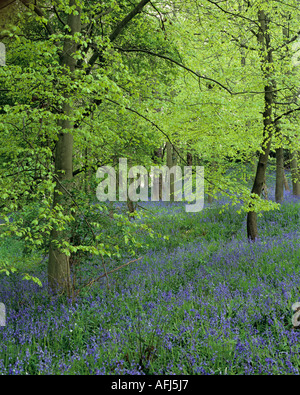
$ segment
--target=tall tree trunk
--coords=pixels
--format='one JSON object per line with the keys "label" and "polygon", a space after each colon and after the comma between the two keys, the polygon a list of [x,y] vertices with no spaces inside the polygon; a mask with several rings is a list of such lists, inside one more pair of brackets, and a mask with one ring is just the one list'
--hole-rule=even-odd
{"label": "tall tree trunk", "polygon": [[[267,163],[270,151],[273,128],[272,114],[273,100],[273,82],[268,82],[264,88],[264,97],[265,107],[263,115],[263,141],[262,146],[263,152],[260,153],[256,170],[256,173],[251,193],[257,194],[260,198],[266,174]],[[260,25],[260,31],[258,35],[258,42],[260,46],[262,60],[261,61],[262,70],[266,81],[271,81],[272,67],[273,60],[272,51],[270,44],[270,36],[268,32],[268,20],[265,12],[262,10],[258,12],[258,18]],[[257,213],[251,209],[252,205],[250,203],[250,210],[247,215],[247,238],[254,241],[258,238],[257,217]]]}
{"label": "tall tree trunk", "polygon": [[[70,203],[64,188],[69,189],[73,176],[73,164],[72,160],[73,152],[73,136],[70,131],[73,127],[70,119],[74,110],[67,101],[63,105],[63,112],[68,118],[58,122],[61,129],[59,133],[55,154],[55,172],[59,181],[56,186],[56,190],[54,196],[54,207],[61,203],[67,210]],[[68,235],[64,231],[60,231],[53,229],[51,233],[48,267],[48,281],[50,289],[55,293],[62,292],[62,293],[69,292],[70,282],[70,271],[69,258],[66,254],[61,252],[56,243],[56,241],[68,240]],[[67,72],[72,74],[75,70],[76,65],[76,61],[73,56],[77,48],[77,45],[72,38],[67,38],[64,43],[63,52],[61,59],[61,65],[66,68]],[[80,9],[77,7],[78,15],[69,14],[67,23],[70,28],[70,35],[72,36],[81,31]],[[70,0],[70,6],[76,4],[75,0]]]}
{"label": "tall tree trunk", "polygon": [[292,191],[293,195],[300,196],[300,174],[298,164],[297,151],[293,151],[295,152],[290,152],[290,164],[292,180]]}
{"label": "tall tree trunk", "polygon": [[[161,161],[163,157],[163,150],[164,146],[161,146],[161,147],[154,151],[153,160],[154,163],[157,164],[161,165]],[[163,175],[159,174],[159,178],[158,187],[159,188],[158,193],[159,200],[162,200],[162,176]]]}
{"label": "tall tree trunk", "polygon": [[284,152],[282,147],[276,149],[276,176],[275,197],[275,201],[279,203],[283,201],[284,199]]}
{"label": "tall tree trunk", "polygon": [[187,166],[192,166],[193,164],[193,156],[191,152],[189,150],[187,153]]}
{"label": "tall tree trunk", "polygon": [[[213,194],[214,187],[213,183],[208,182],[207,192],[208,204],[214,203],[212,202],[214,201]],[[212,162],[210,166],[210,174],[212,174],[214,173],[217,166],[216,162]],[[210,177],[210,181],[212,181],[212,179],[214,178]]]}
{"label": "tall tree trunk", "polygon": [[[176,165],[177,161],[177,156],[171,143],[169,142],[166,143],[167,155],[167,165],[170,170],[171,170],[172,167]],[[170,174],[170,201],[173,202],[174,202],[175,196],[175,178],[173,174]]]}
{"label": "tall tree trunk", "polygon": [[[290,190],[288,181],[284,171],[284,151],[282,148],[282,154],[280,152],[280,156],[282,155],[283,159],[282,160],[282,164],[283,168],[282,172],[284,189],[287,191],[289,191]],[[289,23],[288,21],[288,26],[283,26],[282,31],[284,40],[287,42],[289,41],[290,37],[290,32]],[[285,16],[287,20],[290,21],[291,17],[291,15],[289,14]],[[288,46],[287,44],[286,49],[286,51],[289,51]],[[277,156],[277,153],[276,154]],[[283,192],[282,193],[283,195]]]}
{"label": "tall tree trunk", "polygon": [[[213,198],[212,194],[209,193],[208,196],[208,204],[214,203],[213,202]],[[209,184],[209,189],[211,189],[211,184]]]}
{"label": "tall tree trunk", "polygon": [[[134,214],[137,208],[137,202],[133,202],[127,194],[127,205],[129,218],[130,220],[134,220],[135,219]],[[127,189],[128,191],[129,186],[133,184],[134,184],[134,178],[129,178],[128,181],[126,180],[127,183],[128,182]],[[132,162],[129,158],[128,163],[129,169],[132,165]]]}
{"label": "tall tree trunk", "polygon": [[290,190],[288,180],[286,176],[285,172],[283,173],[284,177],[284,187],[286,191],[289,191]]}
{"label": "tall tree trunk", "polygon": [[[137,202],[133,202],[128,195],[127,200],[127,206],[129,214],[129,218],[130,220],[134,220],[135,219],[134,214],[136,210],[137,206]],[[131,178],[129,180],[129,185],[133,184],[135,179]]]}

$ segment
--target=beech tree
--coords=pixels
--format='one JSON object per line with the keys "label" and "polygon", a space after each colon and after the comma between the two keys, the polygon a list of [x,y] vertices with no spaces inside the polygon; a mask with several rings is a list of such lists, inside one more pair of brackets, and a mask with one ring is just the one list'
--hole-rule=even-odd
{"label": "beech tree", "polygon": [[[150,6],[154,13],[142,12],[151,1],[145,0],[136,3],[111,1],[103,3],[96,2],[87,4],[83,1],[71,1],[67,3],[58,1],[32,2],[24,0],[21,5],[23,16],[20,24],[7,27],[2,33],[8,49],[8,67],[1,69],[3,85],[3,133],[17,138],[11,146],[5,145],[6,156],[13,155],[14,147],[19,153],[19,159],[28,163],[28,154],[34,157],[35,169],[30,158],[25,171],[27,179],[23,177],[23,169],[16,172],[22,181],[20,190],[8,184],[7,177],[11,176],[7,167],[3,169],[3,206],[6,211],[19,209],[18,203],[12,204],[12,196],[26,196],[37,185],[40,191],[31,197],[41,196],[45,211],[39,214],[47,219],[42,232],[49,236],[48,283],[53,292],[70,292],[70,254],[87,247],[74,245],[70,228],[75,216],[81,215],[75,196],[78,183],[75,178],[106,163],[111,163],[111,158],[119,155],[116,149],[120,145],[120,155],[126,146],[126,154],[130,154],[130,145],[136,144],[145,139],[140,150],[134,148],[134,152],[143,150],[144,154],[153,147],[161,144],[161,139],[153,137],[153,129],[156,125],[139,111],[138,107],[146,109],[146,100],[154,106],[156,101],[160,101],[161,88],[157,89],[157,81],[164,87],[168,82],[168,75],[174,73],[165,64],[166,76],[160,72],[158,79],[156,69],[160,68],[162,62],[153,67],[154,62],[146,59],[137,62],[128,47],[136,42],[146,42],[151,50],[161,46],[162,41],[167,44],[167,50],[172,52],[171,40],[165,36],[160,13],[157,8],[158,4]],[[16,225],[9,228],[36,245],[42,243],[38,235],[39,221],[35,218],[36,229],[22,227],[18,230]],[[141,130],[139,138],[136,130],[130,130],[116,124],[123,118],[127,124],[139,125]],[[107,252],[101,243],[98,249],[90,245],[90,251],[102,255]],[[147,65],[147,73],[133,68],[143,63]],[[124,110],[131,114],[130,122],[124,115]],[[145,97],[155,91],[155,96],[150,100]],[[135,109],[130,108],[130,102],[135,103]],[[101,158],[97,157],[101,146]],[[38,167],[40,174],[34,176]],[[8,215],[3,217],[8,223]],[[148,143],[151,148],[144,148]]]}
{"label": "beech tree", "polygon": [[[53,74],[47,80],[50,90],[43,92],[31,88],[32,95],[31,100],[39,103],[39,115],[35,124],[40,123],[40,132],[45,121],[42,117],[41,112],[47,115],[46,122],[51,119],[53,134],[48,134],[47,139],[55,143],[55,149],[51,143],[49,148],[53,151],[55,182],[53,209],[65,216],[65,220],[71,214],[72,198],[72,187],[74,172],[74,138],[78,139],[74,133],[82,119],[91,115],[91,106],[100,106],[106,91],[110,91],[112,97],[121,98],[123,93],[118,93],[117,83],[113,79],[109,79],[108,65],[116,60],[112,53],[112,45],[128,26],[132,25],[134,19],[150,1],[142,0],[134,5],[127,3],[120,6],[118,2],[112,1],[108,3],[92,3],[88,4],[72,0],[67,3],[57,1],[53,2],[38,3],[22,2],[27,9],[24,13],[24,25],[20,27],[13,26],[2,34],[8,37],[7,43],[31,33],[28,25],[30,21],[35,21],[34,26],[38,31],[32,32],[38,37],[38,41],[46,45],[48,53],[43,54],[48,57],[53,56],[54,62],[50,63],[48,69],[41,70],[42,65],[37,62],[31,65],[39,67],[41,75]],[[67,247],[70,237],[65,228],[57,225],[51,227],[49,260],[48,267],[48,276],[50,288],[55,292],[68,290],[70,286],[70,254]],[[25,119],[28,113],[26,104],[10,110],[18,112],[20,122],[10,122],[12,126],[26,134],[26,123]],[[31,81],[24,82],[23,89],[31,84],[36,83],[31,72]],[[30,42],[30,38],[25,38],[25,44]],[[40,108],[47,99],[44,110]],[[35,115],[31,109],[31,119]],[[103,17],[106,24],[104,32]],[[10,124],[7,116],[6,125]],[[84,96],[89,93],[88,99]],[[10,108],[6,107],[7,114]]]}
{"label": "beech tree", "polygon": [[[192,110],[183,112],[183,117],[188,120],[191,131],[188,138],[192,136],[198,140],[197,150],[212,163],[217,162],[217,168],[225,170],[229,163],[225,158],[239,159],[245,164],[255,152],[259,152],[255,175],[250,193],[240,184],[234,184],[231,171],[229,178],[219,177],[214,182],[218,190],[228,191],[234,203],[237,195],[245,201],[244,208],[247,212],[247,237],[254,241],[258,236],[257,213],[263,210],[279,207],[269,202],[263,202],[261,197],[266,177],[267,165],[271,149],[278,147],[278,157],[282,153],[281,149],[291,144],[297,147],[297,123],[299,107],[298,96],[297,71],[293,69],[293,43],[299,38],[299,28],[296,22],[299,15],[296,0],[285,3],[263,1],[242,3],[234,1],[224,2],[209,1],[197,3],[199,7],[188,19],[190,23],[188,37],[192,30],[199,43],[194,38],[189,46],[186,36],[180,40],[185,41],[186,48],[198,48],[203,57],[195,55],[188,57],[193,70],[196,62],[201,62],[202,70],[214,70],[214,77],[226,89],[222,89],[212,82],[206,87],[192,85],[197,95],[200,88],[202,99],[192,104],[189,98],[193,97],[189,88],[185,96],[186,109],[192,105]],[[283,167],[279,160],[278,165],[282,169],[280,183],[283,182]],[[215,31],[213,36],[208,32]],[[180,121],[176,116],[176,123]],[[196,31],[197,21],[199,27]]]}

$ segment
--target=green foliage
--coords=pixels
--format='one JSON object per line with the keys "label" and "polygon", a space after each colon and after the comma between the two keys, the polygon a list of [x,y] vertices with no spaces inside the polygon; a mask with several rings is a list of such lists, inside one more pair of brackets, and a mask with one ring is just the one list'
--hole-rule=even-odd
{"label": "green foliage", "polygon": [[[171,248],[177,244],[182,245],[190,237],[200,238],[207,235],[213,239],[222,240],[239,232],[239,225],[234,225],[226,209],[235,208],[242,215],[250,210],[260,213],[279,209],[279,205],[249,192],[249,181],[254,177],[243,173],[244,165],[251,166],[262,151],[263,132],[264,90],[267,83],[272,83],[276,89],[273,114],[280,117],[280,133],[273,136],[272,150],[282,146],[298,150],[298,126],[296,117],[299,73],[295,60],[298,50],[297,43],[299,11],[293,0],[283,3],[262,1],[249,5],[232,0],[225,3],[189,1],[181,3],[166,1],[150,2],[127,23],[126,19],[135,8],[131,1],[88,2],[64,2],[54,1],[55,9],[30,5],[17,25],[6,28],[4,41],[8,48],[6,66],[0,68],[1,95],[0,100],[0,189],[1,217],[5,223],[1,230],[2,237],[16,236],[24,242],[24,254],[47,251],[53,231],[64,232],[57,244],[65,255],[80,261],[90,258],[90,254],[118,260],[131,257],[160,244]],[[205,165],[205,188],[209,195],[230,197],[231,202],[218,213],[233,225],[231,231],[215,229],[213,222],[180,225],[182,215],[170,216],[165,234],[154,239],[161,231],[158,221],[152,218],[130,221],[124,211],[111,214],[105,205],[94,205],[94,173],[98,166],[111,165],[117,168],[119,157],[127,157],[130,165],[139,164],[149,168],[156,160],[152,153],[164,144],[169,138],[179,152],[178,163],[183,166],[186,152],[193,154],[195,164]],[[55,188],[63,189],[58,181],[61,176],[56,149],[62,139],[65,124],[71,124],[69,130],[74,142],[72,157],[73,179],[64,189],[59,204],[52,208]],[[273,62],[264,62],[264,50],[259,42],[260,32],[258,16],[262,9],[270,22],[268,34],[273,56]],[[65,67],[64,49],[73,40],[76,45],[72,56],[76,61],[72,70]],[[68,23],[81,12],[81,29],[74,35]],[[173,238],[171,222],[179,226],[180,232]],[[146,232],[146,245],[141,241]]]}
{"label": "green foliage", "polygon": [[22,253],[22,249],[24,249],[24,243],[14,237],[7,238],[7,235],[5,240],[1,238],[0,249],[0,273],[3,273],[8,276],[19,273],[21,274],[23,280],[29,280],[34,282],[40,286],[42,286],[41,280],[37,276],[32,274],[41,269],[39,268],[40,262],[40,257],[38,254],[31,252],[30,255],[25,256]]}

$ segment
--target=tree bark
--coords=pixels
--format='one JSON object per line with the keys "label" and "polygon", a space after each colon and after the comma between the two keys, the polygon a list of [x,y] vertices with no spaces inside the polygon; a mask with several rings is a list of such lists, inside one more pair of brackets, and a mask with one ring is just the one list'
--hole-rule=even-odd
{"label": "tree bark", "polygon": [[286,191],[289,191],[290,189],[287,177],[286,176],[285,172],[283,173],[284,175],[284,187]]}
{"label": "tree bark", "polygon": [[293,151],[295,152],[290,152],[290,164],[292,180],[292,191],[293,195],[298,196],[300,196],[300,174],[299,170],[298,165],[297,151]]}
{"label": "tree bark", "polygon": [[191,152],[189,150],[187,153],[187,166],[192,166],[193,164],[193,156]]}
{"label": "tree bark", "polygon": [[[171,170],[172,167],[176,165],[177,161],[177,156],[175,152],[171,143],[169,142],[166,143],[167,157],[167,165],[170,170]],[[175,196],[175,178],[173,174],[170,174],[170,202],[174,202]]]}
{"label": "tree bark", "polygon": [[[158,164],[162,164],[159,162],[162,160],[163,156],[163,146],[161,146],[161,147],[154,151],[153,159],[154,163]],[[159,200],[162,200],[162,176],[160,173],[159,176],[158,188],[159,188],[158,194]]]}
{"label": "tree bark", "polygon": [[[260,153],[256,170],[256,173],[251,193],[257,194],[260,198],[266,174],[267,163],[270,151],[273,128],[272,113],[273,101],[273,83],[267,81],[271,81],[272,67],[273,60],[272,51],[270,44],[270,36],[268,32],[268,19],[264,11],[262,10],[258,12],[258,18],[260,25],[260,31],[258,35],[258,42],[260,46],[261,56],[261,66],[266,82],[267,82],[264,88],[264,98],[265,106],[263,116],[263,141],[262,146],[263,152]],[[253,206],[250,202],[250,209],[247,215],[247,238],[254,241],[258,238],[257,217],[257,213],[251,209]]]}
{"label": "tree bark", "polygon": [[275,201],[279,203],[283,201],[284,199],[284,152],[282,147],[276,149],[276,176],[275,197]]}
{"label": "tree bark", "polygon": [[[54,209],[58,204],[62,204],[65,208],[67,214],[70,203],[67,195],[65,189],[69,190],[73,175],[73,136],[71,132],[72,126],[71,118],[73,110],[68,101],[68,97],[66,97],[66,101],[63,105],[63,113],[68,118],[57,122],[61,129],[59,134],[55,152],[55,173],[58,179],[54,196]],[[71,282],[69,256],[59,250],[57,242],[70,240],[64,231],[53,229],[50,238],[50,243],[48,267],[48,283],[50,288],[53,293],[66,293],[70,294],[70,286]],[[66,73],[72,73],[75,71],[76,61],[73,56],[77,49],[77,45],[72,38],[67,38],[64,43],[63,54],[61,58],[61,66],[66,67]],[[77,7],[78,15],[69,14],[67,23],[70,28],[70,35],[73,36],[81,31],[80,9]],[[75,5],[75,0],[71,0],[70,5]]]}
{"label": "tree bark", "polygon": [[[207,194],[208,204],[212,204],[214,200],[213,194],[214,186],[212,183],[208,183],[207,192],[208,192]],[[212,162],[210,166],[210,173],[212,174],[214,173],[217,166],[216,162]],[[210,182],[212,179],[212,177],[210,177]]]}

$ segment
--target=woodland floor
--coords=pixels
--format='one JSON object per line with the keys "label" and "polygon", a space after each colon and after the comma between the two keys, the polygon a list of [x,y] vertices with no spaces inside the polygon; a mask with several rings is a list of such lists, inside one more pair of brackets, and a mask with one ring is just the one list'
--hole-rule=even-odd
{"label": "woodland floor", "polygon": [[[155,213],[155,219],[146,219],[156,231],[170,238],[150,238],[147,234],[137,236],[149,244],[142,255],[142,259],[110,275],[110,291],[106,287],[105,282],[95,285],[74,301],[49,297],[46,286],[46,260],[37,267],[35,256],[26,256],[26,262],[33,261],[32,270],[43,282],[42,288],[30,281],[24,281],[16,274],[9,276],[0,274],[0,301],[7,306],[7,325],[0,328],[0,374],[230,374],[300,374],[300,331],[293,328],[291,305],[300,299],[299,281],[300,277],[300,201],[287,192],[280,211],[264,213],[259,219],[260,240],[252,244],[246,240],[245,215],[240,215],[231,209],[220,214],[221,202],[215,202],[198,213],[187,214],[182,203],[147,203],[143,206]],[[20,242],[13,239],[2,241],[0,255],[20,263],[24,258],[20,251]],[[99,274],[103,270],[92,260],[85,265],[86,273]],[[125,259],[110,265],[125,263]]]}

